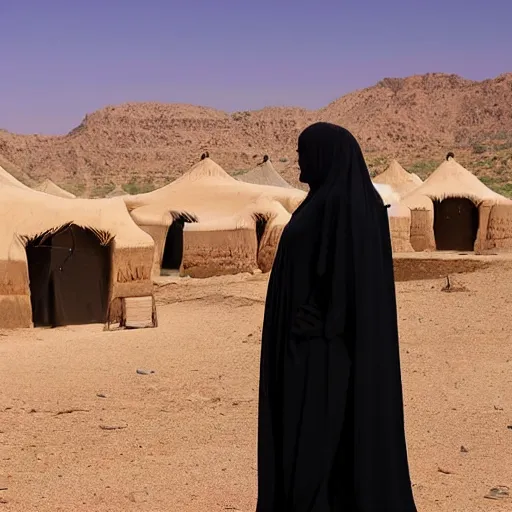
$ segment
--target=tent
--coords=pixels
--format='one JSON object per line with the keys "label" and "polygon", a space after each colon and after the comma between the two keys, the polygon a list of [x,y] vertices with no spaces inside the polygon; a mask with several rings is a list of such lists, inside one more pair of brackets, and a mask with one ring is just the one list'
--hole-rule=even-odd
{"label": "tent", "polygon": [[263,162],[259,164],[254,168],[246,173],[238,175],[236,179],[243,182],[255,184],[281,187],[286,188],[294,188],[282,178],[280,174],[275,169],[270,160],[266,157]]}
{"label": "tent", "polygon": [[159,210],[162,204],[172,200],[174,205],[179,204],[186,205],[192,204],[205,215],[231,214],[247,204],[247,200],[264,195],[282,203],[288,211],[293,210],[304,198],[306,194],[302,190],[244,183],[237,180],[232,177],[210,158],[205,158],[197,163],[187,172],[171,183],[163,187],[147,193],[127,196],[123,198],[130,211],[142,206],[154,205],[154,211]]}
{"label": "tent", "polygon": [[[243,183],[233,178],[211,159],[206,157],[192,167],[189,171],[169,185],[148,193],[123,197],[133,218],[138,225],[153,237],[155,244],[155,260],[154,273],[159,275],[163,262],[172,261],[172,267],[183,275],[198,277],[255,270],[258,266],[258,245],[267,229],[273,229],[266,221],[281,218],[283,209],[289,216],[303,200],[306,194],[298,189]],[[178,256],[168,259],[165,254],[172,246],[178,247]]]}
{"label": "tent", "polygon": [[75,198],[76,196],[60,187],[53,182],[49,179],[45,179],[42,183],[35,187],[35,190],[60,197],[69,198]]}
{"label": "tent", "polygon": [[[164,187],[148,193],[123,197],[134,220],[143,229],[152,236],[155,242],[154,274],[159,275],[163,269],[171,269],[185,275],[201,277],[259,269],[266,272],[271,268],[281,234],[292,214],[307,194],[295,188],[247,183],[234,179],[209,157],[205,157],[177,180]],[[387,203],[396,203],[400,197],[387,185],[374,185]]]}
{"label": "tent", "polygon": [[0,327],[9,328],[94,323],[101,322],[128,325],[127,311],[131,311],[133,298],[143,299],[152,311],[150,321],[156,324],[151,273],[154,244],[151,237],[138,228],[129,215],[122,199],[100,199],[96,200],[59,198],[30,189],[26,190],[16,186],[0,185],[0,214],[3,220],[0,226]]}
{"label": "tent", "polygon": [[385,171],[373,178],[374,184],[383,184],[391,186],[395,192],[401,196],[404,196],[420,186],[422,184],[422,180],[415,174],[409,173],[400,165],[398,161],[394,159]]}
{"label": "tent", "polygon": [[512,248],[512,201],[491,190],[475,176],[456,161],[450,153],[447,158],[429,177],[424,183],[403,198],[402,204],[411,209],[411,244],[416,251],[431,250],[448,250],[485,252],[489,250],[508,250]]}

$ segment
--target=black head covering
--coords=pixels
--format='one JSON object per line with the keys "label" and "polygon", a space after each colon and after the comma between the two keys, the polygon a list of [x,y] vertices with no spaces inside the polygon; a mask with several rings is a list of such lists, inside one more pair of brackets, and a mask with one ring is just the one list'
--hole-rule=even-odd
{"label": "black head covering", "polygon": [[300,182],[308,184],[312,189],[316,188],[324,182],[334,167],[338,167],[338,171],[341,175],[342,170],[348,171],[347,164],[347,156],[343,152],[344,142],[353,139],[352,135],[347,131],[340,127],[329,123],[317,123],[310,126],[303,131],[299,137],[298,142],[298,149],[300,173]]}
{"label": "black head covering", "polygon": [[328,123],[316,123],[302,132],[298,144],[300,180],[310,186],[310,193],[292,216],[281,237],[269,283],[262,336],[259,415],[258,512],[357,510],[363,512],[389,511],[398,512],[415,512],[406,451],[393,263],[387,210],[372,182],[359,144],[347,129]]}
{"label": "black head covering", "polygon": [[375,190],[371,182],[369,173],[360,147],[354,136],[348,130],[330,123],[320,122],[309,126],[300,135],[298,141],[298,149],[300,173],[300,181],[309,185],[311,189],[315,190],[328,181],[332,185],[334,181],[349,179],[349,174],[354,172],[361,173],[367,187],[371,186],[373,191]]}
{"label": "black head covering", "polygon": [[[368,242],[368,239],[360,239],[359,235],[365,233],[364,224],[368,222],[375,222],[375,216],[384,211],[384,203],[372,183],[369,172],[360,147],[354,136],[347,130],[334,124],[319,122],[308,127],[299,135],[298,147],[300,174],[300,181],[310,186],[310,192],[303,204],[307,205],[315,196],[315,202],[323,211],[322,235],[317,267],[318,278],[327,278],[332,284],[330,288],[330,300],[327,309],[326,336],[331,337],[343,330],[344,320],[344,308],[341,303],[346,291],[348,266],[353,264],[354,256],[349,249],[355,250],[354,242],[359,246]],[[325,301],[326,297],[317,297],[321,302]],[[325,294],[325,286],[320,293]],[[356,224],[351,226],[351,220]]]}

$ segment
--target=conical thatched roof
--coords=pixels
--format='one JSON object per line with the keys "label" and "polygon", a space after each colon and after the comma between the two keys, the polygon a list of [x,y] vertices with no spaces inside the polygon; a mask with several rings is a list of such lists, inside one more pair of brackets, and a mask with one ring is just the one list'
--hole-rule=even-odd
{"label": "conical thatched roof", "polygon": [[439,201],[451,197],[466,198],[471,200],[477,205],[487,200],[499,203],[511,203],[508,199],[491,190],[474,175],[457,162],[454,158],[448,157],[428,178],[422,185],[411,192],[404,197],[404,202],[409,206],[414,206],[416,201],[421,201],[421,197],[427,197],[434,201]]}
{"label": "conical thatched roof", "polygon": [[286,182],[276,170],[270,160],[266,160],[251,170],[244,174],[237,176],[237,180],[248,183],[263,185],[275,186],[287,188],[293,188],[290,184]]}
{"label": "conical thatched roof", "polygon": [[128,195],[128,194],[120,185],[116,185],[116,187],[110,192],[106,195],[107,198],[118,197]]}
{"label": "conical thatched roof", "polygon": [[[231,182],[235,181],[221,166],[208,157],[205,157],[197,163],[187,172],[173,182],[159,190],[163,190],[169,187],[173,187],[179,184],[179,185],[188,184],[207,179],[212,179],[216,181],[227,181]],[[158,190],[153,192],[154,193],[158,192]]]}
{"label": "conical thatched roof", "polygon": [[53,182],[49,179],[45,179],[42,183],[35,187],[35,190],[59,197],[70,198],[76,198],[76,196],[60,187]]}
{"label": "conical thatched roof", "polygon": [[14,186],[23,189],[29,190],[31,189],[18,180],[4,169],[0,165],[0,184]]}
{"label": "conical thatched roof", "polygon": [[377,184],[383,184],[390,185],[399,195],[404,196],[420,186],[424,182],[415,174],[409,173],[402,167],[398,161],[394,159],[386,170],[374,178],[373,182]]}
{"label": "conical thatched roof", "polygon": [[164,218],[170,210],[188,212],[198,217],[200,221],[228,215],[235,215],[261,196],[271,200],[279,202],[289,211],[293,211],[304,198],[306,194],[298,189],[245,183],[237,180],[232,177],[210,158],[206,157],[195,165],[186,173],[170,184],[148,193],[123,197],[130,211],[142,207],[146,213],[153,212],[150,218]]}

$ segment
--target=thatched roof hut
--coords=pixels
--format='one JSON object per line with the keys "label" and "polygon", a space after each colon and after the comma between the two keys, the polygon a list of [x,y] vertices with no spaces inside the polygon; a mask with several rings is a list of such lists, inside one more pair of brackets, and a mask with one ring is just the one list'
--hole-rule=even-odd
{"label": "thatched roof hut", "polygon": [[270,159],[264,159],[264,161],[251,170],[246,173],[238,175],[236,179],[243,182],[262,185],[282,187],[285,188],[294,188],[287,182],[281,176],[274,167]]}
{"label": "thatched roof hut", "polygon": [[151,272],[154,244],[151,237],[138,228],[129,215],[122,199],[103,199],[93,200],[60,198],[29,189],[0,185],[0,215],[3,219],[0,225],[0,328],[30,327],[36,325],[56,326],[65,324],[107,322],[130,325],[133,309],[132,298],[138,297],[137,315],[145,308],[150,308],[148,322],[155,322]]}
{"label": "thatched roof hut", "polygon": [[[134,220],[143,229],[152,236],[155,242],[154,274],[158,276],[163,269],[172,269],[184,275],[203,276],[239,271],[251,271],[257,268],[267,272],[271,268],[282,230],[295,210],[307,194],[298,189],[241,182],[233,178],[211,159],[206,156],[185,174],[170,184],[149,193],[123,197]],[[377,184],[376,188],[387,203],[396,203],[400,198],[389,186]],[[218,250],[222,245],[229,259]]]}
{"label": "thatched roof hut", "polygon": [[424,182],[415,174],[407,172],[400,164],[397,160],[394,159],[385,171],[373,178],[374,184],[383,184],[391,186],[395,192],[399,194],[402,197],[419,187]]}
{"label": "thatched roof hut", "polygon": [[[283,209],[290,215],[303,200],[306,194],[298,189],[243,183],[231,177],[209,157],[205,157],[177,180],[162,188],[149,193],[123,197],[136,223],[154,238],[156,246],[154,273],[159,273],[161,268],[178,268],[183,275],[203,276],[242,271],[252,271],[257,268],[258,244],[265,236],[259,232],[272,228],[261,219],[273,219],[280,216]],[[178,247],[176,255],[168,260],[167,255],[172,253],[171,246]],[[225,256],[216,248],[225,247]]]}
{"label": "thatched roof hut", "polygon": [[[424,183],[403,198],[402,203],[411,209],[411,243],[415,250],[450,250],[483,252],[498,247],[505,249],[512,248],[512,201],[491,190],[475,176],[456,161],[450,154],[447,159],[434,171]],[[504,231],[499,235],[492,226],[498,224],[502,226],[498,231]]]}
{"label": "thatched roof hut", "polygon": [[68,198],[69,199],[76,198],[76,196],[55,184],[55,183],[49,179],[47,179],[34,188],[34,189],[41,192],[60,197]]}

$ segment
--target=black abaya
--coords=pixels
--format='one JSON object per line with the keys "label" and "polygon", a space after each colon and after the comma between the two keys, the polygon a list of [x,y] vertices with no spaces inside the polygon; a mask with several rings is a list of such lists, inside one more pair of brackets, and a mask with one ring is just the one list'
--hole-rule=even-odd
{"label": "black abaya", "polygon": [[310,184],[310,192],[283,232],[269,282],[262,338],[259,405],[258,461],[258,512],[415,512],[406,452],[393,268],[387,210],[372,184],[358,143],[347,130],[327,123],[317,123],[304,131],[299,138],[299,160],[302,181]]}

